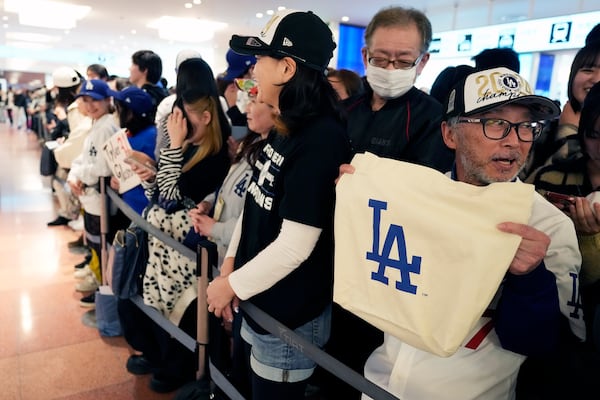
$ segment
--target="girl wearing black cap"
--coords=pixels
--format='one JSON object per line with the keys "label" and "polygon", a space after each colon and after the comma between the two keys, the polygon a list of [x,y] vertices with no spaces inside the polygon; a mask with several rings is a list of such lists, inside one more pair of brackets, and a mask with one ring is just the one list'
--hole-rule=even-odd
{"label": "girl wearing black cap", "polygon": [[[258,60],[254,71],[259,87],[258,100],[269,104],[276,110],[275,133],[271,134],[254,164],[254,172],[249,185],[243,213],[239,220],[221,269],[221,276],[213,280],[207,291],[208,311],[230,320],[239,300],[247,300],[317,346],[323,346],[329,337],[332,295],[334,182],[341,164],[349,161],[349,145],[342,121],[337,111],[337,95],[327,80],[325,72],[335,46],[331,32],[325,23],[313,13],[287,10],[275,14],[259,38],[234,36],[229,45],[238,53],[256,55]],[[244,314],[241,332],[250,353],[252,399],[303,399],[307,380],[314,371],[315,363],[299,351],[263,329],[256,321]]]}

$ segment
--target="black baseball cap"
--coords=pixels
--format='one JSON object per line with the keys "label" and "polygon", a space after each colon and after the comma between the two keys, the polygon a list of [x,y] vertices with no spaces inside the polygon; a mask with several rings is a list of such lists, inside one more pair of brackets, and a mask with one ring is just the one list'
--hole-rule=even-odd
{"label": "black baseball cap", "polygon": [[289,9],[285,9],[274,14],[258,36],[243,36],[233,35],[229,43],[232,50],[239,54],[272,56],[277,57],[292,57],[298,62],[311,68],[324,72],[333,56],[333,51],[336,47],[332,33],[327,24],[311,11],[306,12]]}

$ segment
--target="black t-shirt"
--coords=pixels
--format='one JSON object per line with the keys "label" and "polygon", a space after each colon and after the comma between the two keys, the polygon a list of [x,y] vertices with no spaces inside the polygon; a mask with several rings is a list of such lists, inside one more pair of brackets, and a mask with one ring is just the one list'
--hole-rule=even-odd
{"label": "black t-shirt", "polygon": [[[254,165],[254,174],[248,187],[245,203],[241,238],[235,260],[235,268],[241,267],[277,238],[284,219],[320,228],[322,233],[310,256],[297,269],[265,291],[248,300],[285,325],[293,329],[317,317],[332,300],[333,272],[333,225],[335,194],[335,182],[341,164],[349,162],[350,154],[349,144],[344,128],[332,118],[323,117],[308,124],[293,137],[271,134]],[[250,319],[246,318],[255,331],[265,333],[263,329]]]}
{"label": "black t-shirt", "polygon": [[[190,198],[194,203],[198,203],[204,199],[210,193],[215,192],[222,183],[230,167],[230,162],[227,145],[225,143],[218,153],[206,157],[193,166],[191,169],[181,174],[179,182],[180,195]],[[190,145],[190,153],[185,155],[190,156],[193,151]],[[187,158],[184,159],[184,166]]]}

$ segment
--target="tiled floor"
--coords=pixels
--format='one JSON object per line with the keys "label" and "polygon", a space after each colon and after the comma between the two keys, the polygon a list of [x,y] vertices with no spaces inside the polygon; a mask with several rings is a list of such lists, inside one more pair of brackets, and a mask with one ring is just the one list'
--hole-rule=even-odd
{"label": "tiled floor", "polygon": [[84,325],[81,320],[86,310],[79,306],[80,293],[74,290],[73,266],[83,259],[82,254],[73,254],[68,250],[67,242],[77,239],[78,234],[67,227],[47,227],[46,223],[55,218],[55,201],[51,192],[49,179],[39,175],[40,146],[34,134],[11,128],[5,123],[0,123],[0,398],[4,400],[100,399],[121,400],[131,399],[156,400],[172,399],[176,393],[156,394],[148,388],[149,376],[137,377],[126,372],[125,363],[131,351],[122,337],[112,338],[101,337],[96,329]]}

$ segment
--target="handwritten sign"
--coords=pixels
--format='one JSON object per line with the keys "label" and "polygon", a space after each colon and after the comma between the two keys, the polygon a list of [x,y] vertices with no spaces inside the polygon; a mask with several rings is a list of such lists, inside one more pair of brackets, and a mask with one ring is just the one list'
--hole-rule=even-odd
{"label": "handwritten sign", "polygon": [[103,154],[113,174],[119,181],[119,193],[123,193],[142,183],[139,177],[132,169],[130,165],[124,160],[127,158],[128,152],[132,149],[124,129],[122,129],[108,139],[103,145]]}

